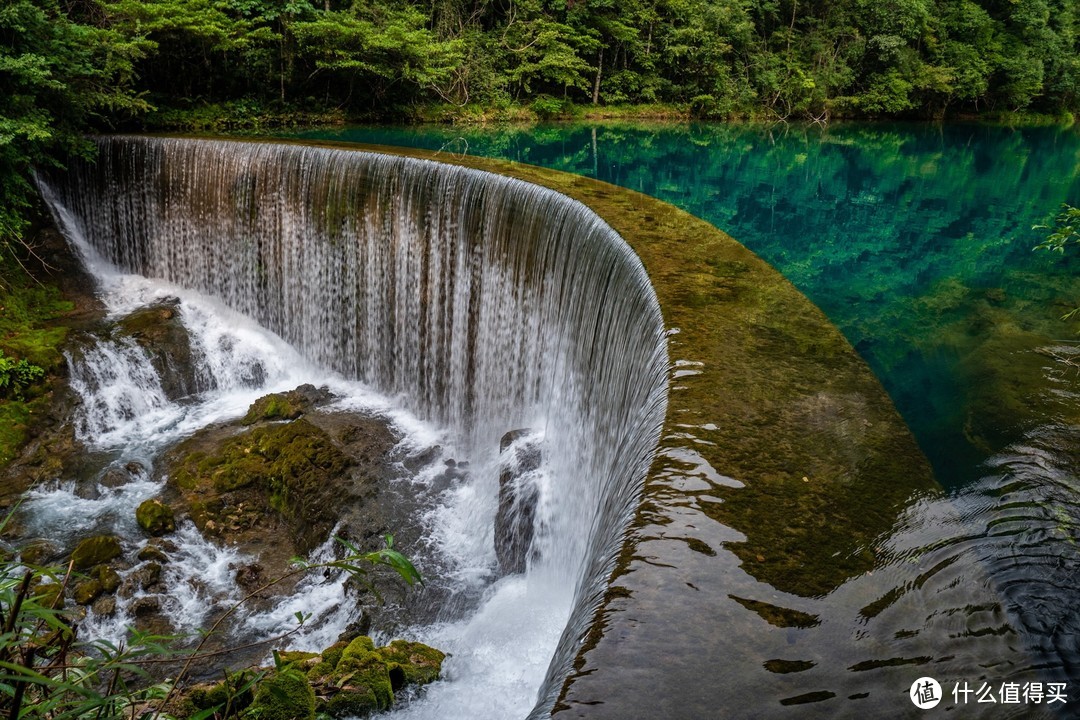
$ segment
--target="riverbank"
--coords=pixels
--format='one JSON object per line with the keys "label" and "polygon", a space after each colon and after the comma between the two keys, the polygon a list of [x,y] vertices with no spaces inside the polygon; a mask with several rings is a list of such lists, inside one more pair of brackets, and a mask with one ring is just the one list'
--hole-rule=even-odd
{"label": "riverbank", "polygon": [[50,423],[51,407],[66,384],[67,369],[62,349],[70,331],[100,315],[100,304],[94,294],[93,282],[86,274],[67,242],[45,216],[39,211],[25,236],[30,240],[3,257],[0,267],[0,470],[16,459],[21,450]]}

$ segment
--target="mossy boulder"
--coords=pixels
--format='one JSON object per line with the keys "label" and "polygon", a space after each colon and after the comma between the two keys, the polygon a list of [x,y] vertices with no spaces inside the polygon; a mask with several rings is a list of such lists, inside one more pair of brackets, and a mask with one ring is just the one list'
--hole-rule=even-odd
{"label": "mossy boulder", "polygon": [[141,561],[151,561],[163,564],[168,562],[169,558],[162,548],[153,544],[147,544],[137,553],[137,559]]}
{"label": "mossy boulder", "polygon": [[176,527],[174,513],[171,507],[156,499],[148,499],[139,505],[136,511],[136,518],[140,527],[153,536],[159,536],[176,531]]}
{"label": "mossy boulder", "polygon": [[[398,497],[389,491],[391,480],[401,473],[397,451],[398,437],[388,419],[355,412],[321,408],[320,403],[331,397],[328,391],[303,386],[281,396],[304,406],[302,418],[245,425],[239,420],[207,426],[165,452],[155,466],[155,477],[166,484],[159,499],[174,510],[177,524],[188,518],[209,541],[224,543],[252,558],[235,570],[237,584],[249,591],[290,570],[292,557],[308,554],[327,540],[332,530],[352,540],[363,551],[378,549],[382,536],[392,528],[409,538],[409,522],[415,522]],[[297,578],[291,578],[252,599],[252,605],[259,609],[292,592]],[[148,549],[139,558],[159,562],[155,550]],[[255,404],[252,415],[259,415],[260,402]],[[170,552],[167,540],[159,543]]]}
{"label": "mossy boulder", "polygon": [[182,719],[213,708],[223,709],[227,705],[231,714],[239,713],[250,706],[254,702],[255,693],[251,686],[256,672],[252,670],[242,670],[235,673],[229,673],[227,681],[194,685],[186,691],[175,708],[174,714]]}
{"label": "mossy boulder", "polygon": [[320,701],[317,710],[336,718],[362,717],[389,709],[393,705],[395,693],[405,687],[427,684],[438,678],[445,654],[426,645],[399,640],[386,647],[377,648],[369,636],[358,636],[348,643],[340,642],[326,649],[307,673],[308,680],[317,688]]}
{"label": "mossy boulder", "polygon": [[322,658],[324,662],[329,663],[332,668],[336,666],[340,661],[346,649],[350,646],[351,642],[340,641],[327,648],[322,654]]}
{"label": "mossy boulder", "polygon": [[42,607],[58,609],[64,607],[63,591],[63,587],[61,583],[48,582],[44,582],[33,588],[33,595]]}
{"label": "mossy boulder", "polygon": [[119,587],[121,583],[121,579],[117,571],[113,568],[106,565],[102,565],[98,567],[96,578],[101,585],[103,592],[110,593],[114,593]]}
{"label": "mossy boulder", "polygon": [[120,541],[114,536],[104,535],[85,539],[78,544],[73,551],[71,557],[75,570],[84,570],[109,561],[121,555]]}
{"label": "mossy boulder", "polygon": [[89,605],[99,596],[104,592],[101,581],[96,578],[92,578],[81,582],[76,585],[73,592],[73,599],[80,605]]}
{"label": "mossy boulder", "polygon": [[20,558],[22,563],[29,565],[43,565],[58,554],[56,546],[45,540],[35,540],[23,547],[20,552]]}
{"label": "mossy boulder", "polygon": [[343,651],[341,657],[338,661],[348,658],[354,658],[365,657],[375,650],[375,645],[373,640],[368,636],[358,636],[350,641]]}
{"label": "mossy boulder", "polygon": [[315,720],[316,699],[315,692],[303,674],[293,669],[286,669],[272,675],[260,683],[253,702],[248,712],[261,720]]}
{"label": "mossy boulder", "polygon": [[174,717],[186,718],[229,703],[232,711],[252,720],[310,720],[317,716],[339,718],[360,718],[388,710],[393,706],[396,692],[407,686],[425,684],[436,679],[444,654],[423,644],[398,640],[386,647],[377,648],[369,636],[359,636],[351,641],[335,643],[320,654],[298,651],[276,651],[276,669],[254,668],[231,674],[226,682],[194,685],[168,707]]}
{"label": "mossy boulder", "polygon": [[277,663],[284,667],[294,667],[305,672],[311,669],[321,659],[319,653],[303,651],[276,651]]}
{"label": "mossy boulder", "polygon": [[411,642],[403,640],[394,640],[390,645],[378,649],[378,654],[389,665],[398,665],[404,673],[404,684],[421,685],[430,683],[439,678],[445,653],[419,642]]}
{"label": "mossy boulder", "polygon": [[306,384],[287,392],[270,394],[260,398],[252,404],[240,422],[244,425],[250,425],[261,422],[289,420],[297,419],[314,408],[330,399],[331,395],[325,388],[319,389],[310,384]]}
{"label": "mossy boulder", "polygon": [[[354,462],[337,447],[327,433],[303,418],[284,424],[260,426],[246,432],[226,438],[214,452],[195,450],[182,457],[170,476],[189,506],[192,519],[201,530],[209,534],[223,536],[242,532],[260,523],[269,510],[285,521],[295,552],[305,554],[325,540],[339,517],[340,485]],[[230,496],[244,489],[250,492]]]}
{"label": "mossy boulder", "polygon": [[339,690],[327,702],[323,711],[334,717],[363,716],[391,708],[394,698],[394,690],[386,663],[376,653],[370,652],[362,656],[348,656],[343,658],[335,670],[332,683]]}

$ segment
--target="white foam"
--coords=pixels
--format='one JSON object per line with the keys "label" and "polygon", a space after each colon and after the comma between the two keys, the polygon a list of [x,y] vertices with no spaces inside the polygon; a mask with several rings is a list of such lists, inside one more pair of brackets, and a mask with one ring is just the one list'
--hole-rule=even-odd
{"label": "white foam", "polygon": [[[389,714],[396,718],[459,720],[525,717],[536,702],[536,693],[556,647],[559,635],[569,614],[573,594],[570,588],[556,586],[521,575],[504,578],[491,587],[478,611],[472,617],[457,623],[443,624],[417,630],[414,637],[450,654],[443,666],[443,679],[429,686],[406,707]],[[522,622],[523,613],[529,620]]]}

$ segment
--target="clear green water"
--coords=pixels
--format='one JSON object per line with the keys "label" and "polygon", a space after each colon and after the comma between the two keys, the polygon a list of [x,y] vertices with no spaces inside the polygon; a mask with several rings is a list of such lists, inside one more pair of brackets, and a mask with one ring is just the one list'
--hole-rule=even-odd
{"label": "clear green water", "polygon": [[983,462],[1040,424],[1064,412],[1046,368],[1046,347],[1077,342],[1077,326],[1062,322],[1060,316],[1080,300],[1080,262],[1031,252],[1041,235],[1031,226],[1044,221],[1064,202],[1080,203],[1080,132],[1055,128],[1012,129],[979,125],[845,124],[825,128],[769,128],[741,125],[635,125],[607,124],[495,128],[358,128],[304,133],[301,137],[416,147],[509,159],[587,175],[663,199],[713,223],[765,258],[826,312],[870,364],[914,432],[942,484],[955,489],[985,474]]}

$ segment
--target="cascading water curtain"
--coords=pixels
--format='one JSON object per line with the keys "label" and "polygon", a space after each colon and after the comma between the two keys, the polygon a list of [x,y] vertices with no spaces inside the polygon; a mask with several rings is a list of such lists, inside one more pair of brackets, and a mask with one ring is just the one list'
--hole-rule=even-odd
{"label": "cascading water curtain", "polygon": [[[667,403],[667,357],[664,328],[657,300],[641,263],[624,241],[588,208],[556,192],[494,174],[415,159],[303,145],[134,137],[99,138],[97,162],[73,161],[66,173],[41,178],[42,187],[69,223],[68,232],[123,271],[159,278],[212,295],[271,329],[313,361],[401,400],[414,413],[448,427],[474,458],[493,458],[503,433],[521,427],[542,428],[552,487],[542,520],[539,560],[529,569],[576,588],[572,612],[532,715],[548,714],[599,602],[656,446]],[[498,492],[494,471],[485,488]]]}

